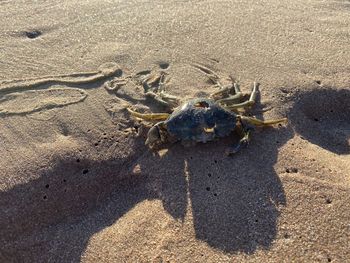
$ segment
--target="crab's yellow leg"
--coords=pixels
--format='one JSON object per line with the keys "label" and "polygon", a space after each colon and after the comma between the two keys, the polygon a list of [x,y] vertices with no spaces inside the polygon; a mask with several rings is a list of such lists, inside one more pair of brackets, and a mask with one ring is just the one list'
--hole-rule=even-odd
{"label": "crab's yellow leg", "polygon": [[151,91],[150,91],[145,94],[145,96],[154,100],[160,104],[169,108],[172,109],[178,106],[179,102],[179,99],[175,96],[168,94],[162,91],[158,93],[155,93]]}
{"label": "crab's yellow leg", "polygon": [[254,84],[249,100],[241,103],[236,104],[232,104],[225,107],[231,110],[236,110],[234,109],[249,107],[255,104],[256,99],[258,92],[258,88],[259,84],[256,82],[254,82]]}
{"label": "crab's yellow leg", "polygon": [[240,116],[241,120],[245,121],[256,126],[272,126],[272,125],[285,123],[287,122],[287,118],[276,119],[268,120],[261,120],[256,118],[244,116]]}
{"label": "crab's yellow leg", "polygon": [[166,120],[169,116],[169,114],[167,113],[155,113],[145,114],[139,113],[128,108],[127,107],[128,112],[134,117],[139,118],[143,120],[150,121],[162,121]]}
{"label": "crab's yellow leg", "polygon": [[235,94],[221,99],[216,100],[217,103],[222,103],[227,105],[235,103],[241,99],[243,95],[240,89],[240,87],[238,83],[234,83],[233,86],[229,86],[212,94],[211,96],[215,97],[216,96],[220,94],[220,95],[226,92],[230,92],[234,87]]}

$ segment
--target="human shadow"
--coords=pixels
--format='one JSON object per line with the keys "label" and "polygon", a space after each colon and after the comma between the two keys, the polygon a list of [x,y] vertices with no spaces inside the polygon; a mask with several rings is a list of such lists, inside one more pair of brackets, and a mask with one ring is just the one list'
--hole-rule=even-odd
{"label": "human shadow", "polygon": [[350,147],[349,143],[350,133],[350,89],[337,89],[329,87],[319,87],[321,88],[312,89],[299,94],[293,107],[290,114],[291,123],[296,132],[312,143],[317,145],[327,150],[340,155],[350,153]]}
{"label": "human shadow", "polygon": [[178,144],[170,147],[165,155],[160,159],[155,157],[143,159],[138,163],[141,169],[158,172],[149,177],[154,181],[161,181],[155,185],[162,185],[161,194],[164,207],[172,216],[183,219],[188,211],[193,214],[188,216],[193,218],[195,233],[197,238],[206,242],[211,246],[229,253],[244,252],[250,254],[259,248],[268,249],[277,235],[277,221],[279,213],[279,207],[287,204],[282,184],[274,169],[278,154],[278,150],[292,135],[291,129],[287,128],[278,129],[266,129],[256,132],[251,144],[233,157],[227,157],[224,153],[227,145],[234,143],[230,137],[215,143],[199,144],[194,147],[186,148]]}
{"label": "human shadow", "polygon": [[96,233],[113,224],[137,204],[145,200],[156,199],[162,200],[164,209],[176,220],[184,221],[187,217],[193,221],[196,237],[213,247],[231,253],[241,252],[252,253],[258,248],[269,249],[277,233],[278,206],[286,204],[283,187],[273,167],[277,160],[278,150],[292,135],[289,128],[277,129],[266,129],[256,132],[249,147],[232,157],[225,156],[223,152],[227,145],[235,142],[228,138],[213,143],[201,144],[191,148],[185,148],[179,144],[171,145],[167,152],[161,156],[148,151],[144,145],[144,137],[135,138],[135,144],[129,146],[136,150],[129,157],[121,159],[110,158],[103,161],[96,161],[90,158],[77,157],[73,154],[67,154],[56,158],[53,167],[40,172],[37,179],[0,193],[0,207],[3,212],[0,218],[0,262],[49,262],[79,262],[92,236]]}
{"label": "human shadow", "polygon": [[55,156],[52,167],[38,172],[38,178],[25,184],[18,185],[7,191],[0,192],[0,207],[2,212],[0,216],[0,262],[79,262],[89,240],[93,234],[112,224],[139,202],[148,198],[152,198],[152,194],[144,187],[146,178],[133,175],[128,169],[140,155],[135,153],[126,158],[97,161],[77,153],[72,153],[63,155]]}

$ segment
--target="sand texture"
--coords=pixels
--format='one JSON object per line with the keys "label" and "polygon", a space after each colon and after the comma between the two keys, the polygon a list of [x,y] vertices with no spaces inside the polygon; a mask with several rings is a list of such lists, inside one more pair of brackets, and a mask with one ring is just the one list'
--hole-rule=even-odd
{"label": "sand texture", "polygon": [[[0,1],[0,262],[350,262],[350,2],[345,0],[325,1],[321,0],[203,1],[151,1],[127,0],[105,1],[90,0],[10,1]],[[139,112],[162,111],[162,107],[144,94],[146,90],[156,91],[164,80],[167,92],[184,100],[200,96],[208,96],[217,89],[207,77],[204,68],[212,70],[225,85],[232,78],[240,82],[243,93],[248,93],[254,80],[261,84],[257,103],[249,114],[266,119],[289,117],[288,125],[255,130],[249,146],[230,158],[224,154],[226,148],[238,140],[234,135],[215,142],[186,147],[178,143],[168,145],[158,152],[152,152],[144,144],[148,128],[145,124],[131,118],[125,107],[131,107]]]}

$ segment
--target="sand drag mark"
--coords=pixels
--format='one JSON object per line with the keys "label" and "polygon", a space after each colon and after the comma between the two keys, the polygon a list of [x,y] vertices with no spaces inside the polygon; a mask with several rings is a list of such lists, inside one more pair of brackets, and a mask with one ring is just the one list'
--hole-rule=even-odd
{"label": "sand drag mark", "polygon": [[86,72],[81,72],[62,75],[50,76],[46,76],[38,78],[21,79],[4,81],[0,83],[0,116],[19,115],[32,113],[65,106],[77,103],[83,101],[88,95],[84,89],[95,88],[99,85],[92,85],[102,81],[106,80],[110,77],[117,77],[122,75],[122,72],[120,68],[116,63],[110,62],[101,65],[96,71]]}
{"label": "sand drag mark", "polygon": [[61,107],[80,102],[84,100],[87,96],[87,94],[84,90],[80,89],[62,87],[58,86],[54,86],[54,88],[43,90],[33,90],[8,94],[0,98],[0,116],[5,115],[5,116],[12,115],[33,113],[38,111]]}
{"label": "sand drag mark", "polygon": [[52,85],[79,85],[79,88],[92,88],[89,86],[80,86],[83,84],[89,84],[115,76],[122,76],[122,71],[117,63],[109,62],[101,65],[96,71],[86,72],[81,72],[66,74],[49,76],[45,76],[37,78],[20,79],[10,80],[5,80],[0,83],[0,95],[7,94],[13,92],[19,92],[27,90],[36,89],[43,89],[47,88]]}

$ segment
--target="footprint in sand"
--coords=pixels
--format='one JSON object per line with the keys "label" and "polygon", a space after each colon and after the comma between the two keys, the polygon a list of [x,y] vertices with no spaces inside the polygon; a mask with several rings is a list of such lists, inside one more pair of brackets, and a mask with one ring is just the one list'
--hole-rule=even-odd
{"label": "footprint in sand", "polygon": [[83,101],[87,96],[87,94],[84,90],[75,88],[68,88],[63,86],[55,85],[48,89],[42,90],[30,90],[22,92],[16,92],[5,95],[0,98],[0,116],[3,115],[7,116],[12,115],[18,115],[32,113],[53,108],[57,108],[76,103]]}

